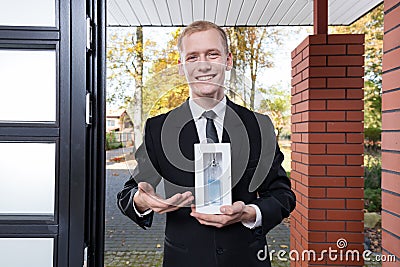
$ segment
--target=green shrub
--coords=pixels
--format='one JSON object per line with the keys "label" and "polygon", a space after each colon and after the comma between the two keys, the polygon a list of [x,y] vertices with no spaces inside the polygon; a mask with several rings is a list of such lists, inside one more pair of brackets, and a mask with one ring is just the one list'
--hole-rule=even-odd
{"label": "green shrub", "polygon": [[376,142],[381,141],[381,129],[379,128],[365,128],[364,131],[365,139],[369,141]]}
{"label": "green shrub", "polygon": [[105,146],[106,150],[116,149],[119,148],[123,147],[123,146],[122,142],[118,142],[116,136],[114,132],[109,132],[107,133],[106,134],[106,141]]}
{"label": "green shrub", "polygon": [[381,190],[380,188],[376,189],[369,188],[365,188],[364,193],[364,208],[368,210],[370,212],[377,212],[381,211]]}
{"label": "green shrub", "polygon": [[374,189],[378,189],[381,188],[381,159],[380,155],[376,155],[366,154],[364,157],[364,188]]}
{"label": "green shrub", "polygon": [[381,211],[381,172],[382,166],[381,168],[382,163],[380,149],[376,150],[372,150],[366,149],[364,159],[364,189],[365,187],[364,194],[364,207],[370,212],[377,212]]}

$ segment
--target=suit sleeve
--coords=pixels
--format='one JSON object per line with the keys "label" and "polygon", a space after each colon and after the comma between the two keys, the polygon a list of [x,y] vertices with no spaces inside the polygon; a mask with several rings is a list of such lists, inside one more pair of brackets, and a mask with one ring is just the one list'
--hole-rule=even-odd
{"label": "suit sleeve", "polygon": [[151,227],[153,219],[154,212],[151,213],[140,218],[136,213],[133,206],[133,196],[138,190],[138,183],[143,181],[151,184],[155,189],[161,179],[158,170],[159,169],[154,151],[154,144],[152,140],[149,123],[146,123],[145,129],[144,142],[140,145],[135,154],[137,164],[129,180],[125,183],[124,187],[117,195],[117,204],[122,213],[131,219],[144,229]]}
{"label": "suit sleeve", "polygon": [[[294,210],[296,203],[296,199],[295,195],[291,189],[291,184],[290,180],[287,176],[286,172],[281,165],[283,161],[284,157],[283,153],[281,152],[278,144],[276,144],[275,154],[272,165],[266,178],[257,190],[259,197],[251,203],[259,206],[262,216],[262,228],[263,234],[267,233],[278,224]],[[260,159],[260,164],[262,164],[262,159]]]}

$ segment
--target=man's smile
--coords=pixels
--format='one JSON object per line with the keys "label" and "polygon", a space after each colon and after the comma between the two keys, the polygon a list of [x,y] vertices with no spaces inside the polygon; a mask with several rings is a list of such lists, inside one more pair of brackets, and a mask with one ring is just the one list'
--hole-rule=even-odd
{"label": "man's smile", "polygon": [[207,75],[199,76],[195,77],[196,80],[201,81],[206,81],[210,80],[216,76],[216,74],[211,74],[213,75]]}

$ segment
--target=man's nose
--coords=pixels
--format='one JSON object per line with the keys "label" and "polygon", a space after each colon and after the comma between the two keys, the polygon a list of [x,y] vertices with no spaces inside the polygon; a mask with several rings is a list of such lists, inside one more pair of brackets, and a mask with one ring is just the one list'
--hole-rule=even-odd
{"label": "man's nose", "polygon": [[205,72],[211,70],[211,66],[212,67],[210,62],[205,59],[204,59],[198,62],[198,64],[197,69],[198,67],[198,71]]}

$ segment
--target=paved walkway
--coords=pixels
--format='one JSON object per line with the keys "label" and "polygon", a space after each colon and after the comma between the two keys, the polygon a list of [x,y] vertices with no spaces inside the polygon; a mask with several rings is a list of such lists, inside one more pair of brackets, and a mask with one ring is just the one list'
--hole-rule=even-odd
{"label": "paved walkway", "polygon": [[[110,267],[115,266],[156,266],[161,262],[162,256],[164,235],[165,219],[165,215],[155,214],[152,227],[148,230],[144,230],[138,226],[132,221],[121,213],[116,204],[116,194],[123,188],[123,184],[129,179],[130,175],[129,169],[133,169],[135,164],[130,161],[128,165],[124,162],[115,163],[109,161],[110,158],[118,156],[122,153],[127,153],[127,150],[118,149],[113,151],[107,152],[107,168],[106,207],[106,213],[105,260],[106,266]],[[286,225],[280,224],[269,233],[267,237],[270,250],[288,249],[289,245],[289,230]],[[160,194],[163,190],[162,184],[157,189]]]}

